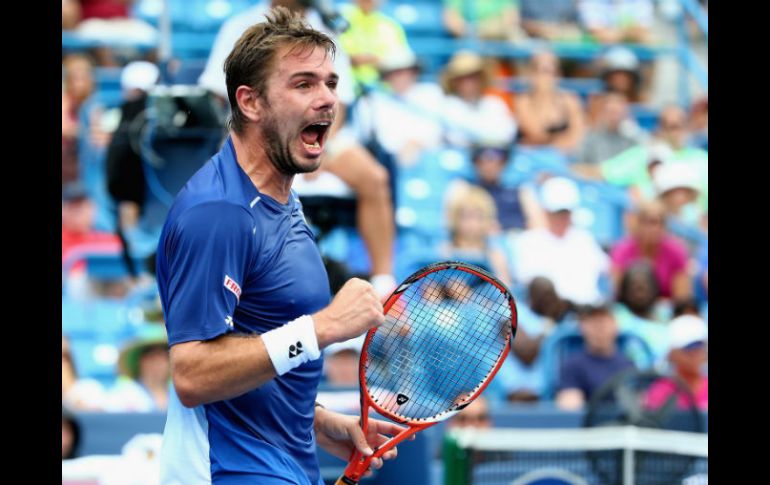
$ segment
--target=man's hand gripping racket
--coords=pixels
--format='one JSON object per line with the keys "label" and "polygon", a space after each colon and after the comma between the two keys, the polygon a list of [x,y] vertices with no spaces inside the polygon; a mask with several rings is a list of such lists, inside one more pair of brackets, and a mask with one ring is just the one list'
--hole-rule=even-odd
{"label": "man's hand gripping racket", "polygon": [[356,485],[368,468],[372,460],[380,457],[401,442],[422,430],[455,415],[479,396],[497,372],[508,354],[517,326],[517,313],[513,297],[501,282],[481,268],[462,262],[441,262],[422,268],[404,281],[384,303],[385,323],[368,331],[361,355],[359,373],[362,430],[367,434],[369,408],[390,419],[408,427],[376,448],[371,456],[363,456],[358,450],[354,451],[343,475],[335,485]]}

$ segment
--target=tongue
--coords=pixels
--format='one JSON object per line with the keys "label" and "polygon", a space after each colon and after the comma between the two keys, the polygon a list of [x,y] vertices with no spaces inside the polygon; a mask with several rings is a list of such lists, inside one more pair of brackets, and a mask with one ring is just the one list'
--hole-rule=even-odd
{"label": "tongue", "polygon": [[314,145],[316,141],[317,141],[319,137],[319,133],[313,128],[307,128],[301,132],[301,138],[303,142],[309,145]]}

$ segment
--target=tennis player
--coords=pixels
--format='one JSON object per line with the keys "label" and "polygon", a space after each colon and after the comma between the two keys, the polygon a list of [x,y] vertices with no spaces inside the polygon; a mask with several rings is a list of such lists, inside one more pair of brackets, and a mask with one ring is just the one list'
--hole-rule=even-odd
{"label": "tennis player", "polygon": [[[220,151],[187,182],[171,208],[158,246],[157,273],[169,340],[173,379],[161,457],[161,483],[165,485],[232,484],[322,484],[316,454],[316,444],[347,461],[354,447],[369,456],[376,445],[404,428],[384,421],[373,421],[365,437],[356,417],[337,414],[314,404],[322,369],[321,350],[329,344],[353,338],[384,321],[383,308],[371,284],[360,279],[349,280],[330,303],[330,291],[322,261],[291,185],[295,174],[317,170],[324,150],[324,142],[337,111],[337,75],[333,69],[334,43],[325,35],[312,29],[288,10],[276,7],[266,21],[253,26],[243,34],[224,63],[231,112],[230,135]],[[396,457],[395,449],[382,457],[388,459]],[[371,468],[382,467],[382,460],[376,459]]]}

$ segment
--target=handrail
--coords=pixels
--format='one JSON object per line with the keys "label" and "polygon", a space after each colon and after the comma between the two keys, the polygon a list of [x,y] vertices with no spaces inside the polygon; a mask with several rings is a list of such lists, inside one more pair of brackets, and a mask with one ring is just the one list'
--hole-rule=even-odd
{"label": "handrail", "polygon": [[706,38],[708,38],[708,15],[703,7],[698,4],[695,0],[679,0],[685,12],[691,16],[698,26]]}
{"label": "handrail", "polygon": [[708,76],[706,68],[702,65],[695,55],[690,44],[690,40],[686,20],[688,14],[693,18],[698,26],[707,38],[707,16],[702,8],[693,0],[679,0],[683,10],[678,17],[677,22],[678,51],[677,55],[680,65],[678,84],[679,98],[680,104],[685,105],[689,105],[690,99],[690,94],[688,74],[693,74],[704,90],[708,91]]}

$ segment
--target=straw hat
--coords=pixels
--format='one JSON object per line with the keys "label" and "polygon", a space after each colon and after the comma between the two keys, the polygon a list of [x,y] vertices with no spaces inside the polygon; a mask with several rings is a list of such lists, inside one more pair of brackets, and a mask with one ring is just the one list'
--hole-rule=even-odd
{"label": "straw hat", "polygon": [[479,73],[482,75],[482,81],[484,90],[490,83],[490,77],[484,59],[476,53],[471,51],[463,50],[455,53],[445,67],[441,74],[441,83],[443,88],[446,93],[453,93],[452,82],[456,79],[470,74]]}
{"label": "straw hat", "polygon": [[121,374],[136,379],[139,373],[139,361],[141,357],[147,350],[157,347],[167,348],[168,342],[164,326],[157,324],[147,324],[141,328],[137,338],[128,343],[120,352],[118,363],[119,370]]}

